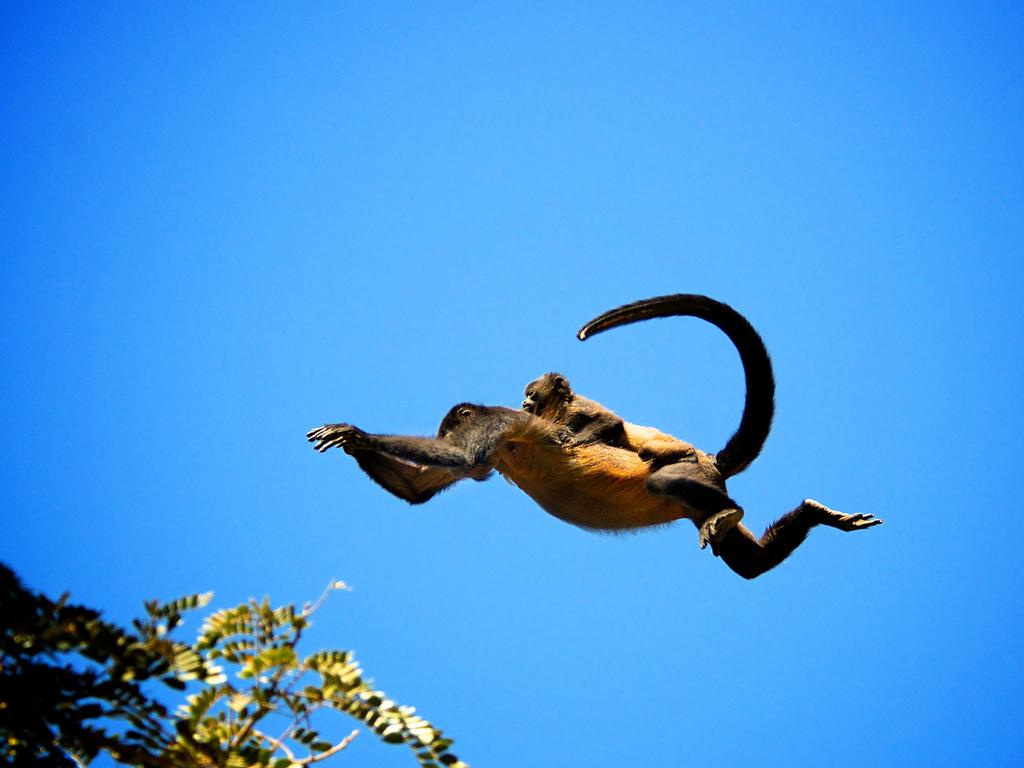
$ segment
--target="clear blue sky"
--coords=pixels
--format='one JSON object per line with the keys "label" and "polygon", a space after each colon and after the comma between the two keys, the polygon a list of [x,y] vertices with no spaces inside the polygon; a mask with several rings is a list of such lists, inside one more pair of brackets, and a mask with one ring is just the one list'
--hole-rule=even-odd
{"label": "clear blue sky", "polygon": [[[445,2],[150,6],[4,4],[0,14],[0,255],[0,495],[4,523],[0,554],[33,588],[72,595],[126,622],[146,599],[214,589],[217,607],[266,594],[279,603],[314,599],[331,577],[354,585],[323,608],[309,645],[354,648],[381,687],[448,731],[473,766],[795,766],[1018,765],[1023,762],[1021,637],[1021,258],[1024,239],[1024,16],[1018,3],[783,4],[731,3],[486,4]],[[413,509],[372,485],[343,454],[315,455],[302,435],[324,421],[350,421],[372,431],[429,434],[454,402],[518,405],[525,381],[553,368],[631,421],[656,425],[713,452],[739,421],[742,373],[728,341],[696,320],[668,320],[617,331],[581,346],[573,337],[582,321],[621,302],[671,292],[703,292],[735,305],[760,329],[776,361],[779,415],[762,458],[729,486],[756,530],[809,495],[844,511],[875,512],[887,525],[856,535],[821,529],[779,570],[748,584],[699,549],[690,524],[632,536],[594,536],[556,521],[501,479],[465,485]],[[363,735],[338,765],[406,766],[412,756]]]}

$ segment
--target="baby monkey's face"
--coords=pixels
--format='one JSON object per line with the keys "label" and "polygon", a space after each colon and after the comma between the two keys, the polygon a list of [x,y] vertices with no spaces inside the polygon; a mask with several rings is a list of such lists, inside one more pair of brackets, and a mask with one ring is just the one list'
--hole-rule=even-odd
{"label": "baby monkey's face", "polygon": [[524,390],[523,410],[541,417],[549,417],[557,411],[558,407],[572,396],[572,391],[568,381],[563,375],[552,372],[545,374],[529,383]]}

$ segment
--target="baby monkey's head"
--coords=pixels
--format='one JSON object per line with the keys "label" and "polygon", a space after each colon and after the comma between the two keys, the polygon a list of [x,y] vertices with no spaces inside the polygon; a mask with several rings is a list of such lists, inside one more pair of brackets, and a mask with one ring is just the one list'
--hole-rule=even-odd
{"label": "baby monkey's head", "polygon": [[551,372],[545,374],[529,383],[524,390],[523,410],[543,418],[553,419],[563,407],[571,401],[574,395],[567,378],[558,373]]}

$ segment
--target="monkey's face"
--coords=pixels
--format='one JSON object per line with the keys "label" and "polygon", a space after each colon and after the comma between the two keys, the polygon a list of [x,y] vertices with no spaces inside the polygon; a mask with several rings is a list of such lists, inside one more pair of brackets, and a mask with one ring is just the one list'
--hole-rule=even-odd
{"label": "monkey's face", "polygon": [[558,408],[572,396],[572,391],[566,377],[556,373],[548,373],[529,383],[524,391],[525,398],[522,403],[522,410],[544,418],[550,418],[557,412]]}

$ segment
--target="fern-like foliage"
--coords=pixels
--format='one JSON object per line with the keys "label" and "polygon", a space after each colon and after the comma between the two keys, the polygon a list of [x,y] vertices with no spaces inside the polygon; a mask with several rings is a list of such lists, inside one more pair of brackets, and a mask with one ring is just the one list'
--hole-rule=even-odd
{"label": "fern-like foliage", "polygon": [[[367,679],[350,651],[320,651],[302,659],[296,649],[312,615],[332,591],[345,586],[334,582],[317,602],[298,610],[293,606],[272,608],[268,600],[250,602],[207,615],[194,644],[172,639],[184,613],[208,605],[212,595],[191,595],[166,603],[146,603],[147,618],[135,620],[132,632],[101,620],[97,611],[27,592],[11,571],[0,563],[0,614],[4,619],[0,642],[0,761],[6,764],[71,766],[90,763],[101,751],[121,763],[141,766],[215,768],[295,768],[321,762],[346,749],[359,730],[335,742],[320,736],[321,720],[329,710],[356,719],[387,743],[407,745],[424,768],[468,768],[450,750],[452,742],[410,707],[397,705]],[[172,714],[144,686],[154,681],[185,694],[184,703]]]}

